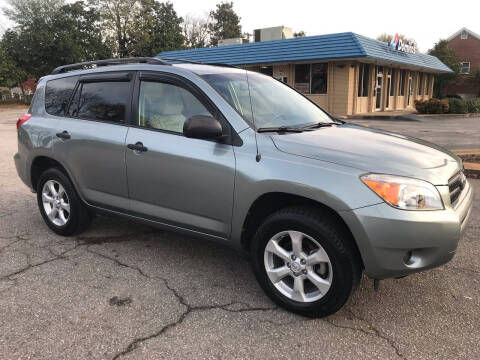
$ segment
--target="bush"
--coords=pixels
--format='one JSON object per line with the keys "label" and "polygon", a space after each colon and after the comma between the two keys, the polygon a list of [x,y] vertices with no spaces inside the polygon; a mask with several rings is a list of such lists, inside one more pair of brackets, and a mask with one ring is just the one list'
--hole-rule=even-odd
{"label": "bush", "polygon": [[453,98],[448,98],[449,106],[449,110],[448,112],[452,114],[464,114],[468,113],[468,109],[466,100],[461,99]]}
{"label": "bush", "polygon": [[474,98],[466,101],[467,105],[467,111],[470,113],[480,113],[480,98]]}
{"label": "bush", "polygon": [[0,105],[13,105],[17,104],[22,105],[30,105],[32,98],[32,96],[25,96],[25,97],[21,99],[15,98],[10,98],[2,100],[0,100]]}
{"label": "bush", "polygon": [[449,109],[449,104],[447,100],[443,100],[433,98],[424,101],[420,100],[415,100],[415,107],[419,114],[440,114],[447,113]]}
{"label": "bush", "polygon": [[448,94],[444,97],[447,98],[463,99],[462,98],[460,95],[456,94]]}

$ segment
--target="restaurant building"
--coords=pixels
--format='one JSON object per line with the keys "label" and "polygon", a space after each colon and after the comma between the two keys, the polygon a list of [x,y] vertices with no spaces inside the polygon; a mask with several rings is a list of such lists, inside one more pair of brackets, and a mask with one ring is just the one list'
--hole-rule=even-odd
{"label": "restaurant building", "polygon": [[452,71],[436,57],[416,52],[414,45],[398,43],[386,43],[350,32],[343,33],[256,42],[244,44],[174,51],[159,53],[159,57],[184,59],[206,63],[220,63],[229,64],[270,75],[292,86],[329,112],[337,116],[370,113],[379,111],[412,110],[416,99],[429,99],[433,93],[434,74]]}

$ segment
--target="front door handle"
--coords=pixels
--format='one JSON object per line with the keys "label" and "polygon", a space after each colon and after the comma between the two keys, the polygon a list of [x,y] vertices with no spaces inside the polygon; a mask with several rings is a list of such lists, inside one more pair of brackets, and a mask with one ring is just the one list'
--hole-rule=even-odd
{"label": "front door handle", "polygon": [[148,148],[142,145],[144,144],[140,142],[138,142],[134,144],[128,144],[127,147],[132,150],[139,152],[144,152],[148,151]]}
{"label": "front door handle", "polygon": [[71,135],[66,131],[62,131],[64,132],[58,133],[56,135],[57,137],[62,139],[66,140],[71,138]]}

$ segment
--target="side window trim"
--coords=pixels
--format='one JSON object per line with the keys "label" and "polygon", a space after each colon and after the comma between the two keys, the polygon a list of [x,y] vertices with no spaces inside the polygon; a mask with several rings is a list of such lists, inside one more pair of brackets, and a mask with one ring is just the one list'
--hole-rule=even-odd
{"label": "side window trim", "polygon": [[220,121],[224,129],[225,133],[228,137],[224,143],[235,146],[242,146],[243,142],[225,117],[209,97],[196,85],[187,79],[179,75],[170,73],[160,72],[142,72],[138,71],[136,76],[133,94],[130,122],[130,126],[150,131],[162,132],[179,136],[183,136],[183,134],[166,130],[143,127],[137,124],[138,118],[139,108],[140,86],[142,81],[159,82],[170,84],[180,87],[192,93],[208,111]]}
{"label": "side window trim", "polygon": [[77,81],[76,86],[75,84],[74,90],[71,95],[67,106],[64,115],[65,117],[74,118],[76,117],[74,116],[69,116],[70,108],[72,106],[72,102],[76,96],[78,91],[80,94],[81,90],[81,87],[82,85],[80,81]]}
{"label": "side window trim", "polygon": [[95,74],[91,75],[91,74],[80,76],[79,82],[85,83],[104,82],[131,82],[133,73],[129,72],[120,72],[116,73],[103,73]]}

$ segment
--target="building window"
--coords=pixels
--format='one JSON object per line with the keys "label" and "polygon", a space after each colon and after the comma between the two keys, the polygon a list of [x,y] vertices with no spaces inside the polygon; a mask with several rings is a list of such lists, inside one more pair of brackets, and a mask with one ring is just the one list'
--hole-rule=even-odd
{"label": "building window", "polygon": [[395,75],[396,73],[395,69],[390,69],[391,75],[390,95],[391,96],[395,96],[396,92],[396,79]]}
{"label": "building window", "polygon": [[399,85],[399,94],[400,96],[404,96],[405,94],[405,84],[406,74],[406,70],[401,70],[400,74]]}
{"label": "building window", "polygon": [[461,33],[461,37],[460,35],[461,40],[465,40],[468,39],[468,32],[465,30],[464,29]]}
{"label": "building window", "polygon": [[462,62],[461,64],[461,68],[460,72],[463,74],[469,74],[470,72],[470,62]]}
{"label": "building window", "polygon": [[315,64],[312,64],[311,69],[311,94],[325,94],[327,93],[328,63],[319,63]]}
{"label": "building window", "polygon": [[295,80],[294,87],[302,93],[307,94],[327,94],[328,70],[328,63],[318,63],[316,64],[299,64],[295,65]]}
{"label": "building window", "polygon": [[424,73],[419,73],[419,77],[418,90],[418,95],[423,95],[424,91]]}
{"label": "building window", "polygon": [[260,66],[260,68],[259,72],[266,75],[271,76],[273,76],[273,66]]}
{"label": "building window", "polygon": [[296,64],[295,67],[295,81],[294,85],[295,89],[302,93],[307,94],[311,93],[310,92],[310,64]]}
{"label": "building window", "polygon": [[368,97],[369,90],[369,86],[370,80],[369,82],[370,74],[370,65],[368,64],[360,64],[359,67],[359,72],[358,93],[358,97]]}

